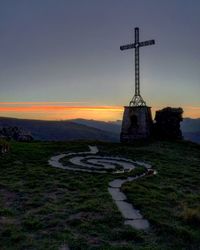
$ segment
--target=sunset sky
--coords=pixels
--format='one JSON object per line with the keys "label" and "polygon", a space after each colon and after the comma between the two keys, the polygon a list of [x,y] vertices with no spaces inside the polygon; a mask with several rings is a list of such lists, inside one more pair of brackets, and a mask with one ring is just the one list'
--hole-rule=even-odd
{"label": "sunset sky", "polygon": [[141,94],[153,111],[167,106],[178,107],[183,107],[185,117],[200,118],[200,0],[172,0],[65,0],[0,0],[0,116],[11,117],[55,120],[61,120],[77,118],[104,120],[108,121],[122,119],[123,106],[128,104],[134,94],[134,74],[133,51],[120,51],[119,46],[134,41],[134,27],[140,27],[140,41],[155,39],[156,44],[152,46],[141,48]]}

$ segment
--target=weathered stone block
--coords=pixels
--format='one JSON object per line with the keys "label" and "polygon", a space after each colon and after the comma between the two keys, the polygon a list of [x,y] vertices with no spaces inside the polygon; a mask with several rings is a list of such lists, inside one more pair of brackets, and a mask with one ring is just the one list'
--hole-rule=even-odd
{"label": "weathered stone block", "polygon": [[181,108],[174,108],[168,107],[161,110],[157,111],[156,110],[154,129],[154,136],[159,139],[182,139],[182,133],[180,127],[180,123],[183,119],[182,120],[183,109]]}
{"label": "weathered stone block", "polygon": [[139,139],[146,139],[150,137],[152,128],[152,122],[151,107],[143,106],[131,107],[133,106],[125,106],[124,109],[124,113],[123,117],[121,133],[120,137],[120,141],[123,142],[131,143]]}

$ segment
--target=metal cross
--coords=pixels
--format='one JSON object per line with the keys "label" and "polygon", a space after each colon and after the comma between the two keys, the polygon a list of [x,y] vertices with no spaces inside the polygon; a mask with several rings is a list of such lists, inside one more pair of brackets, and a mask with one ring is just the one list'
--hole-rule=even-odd
{"label": "metal cross", "polygon": [[139,48],[142,47],[155,44],[155,40],[150,40],[142,42],[139,41],[139,29],[137,26],[135,29],[135,43],[131,44],[120,46],[120,50],[136,49],[135,50],[135,92],[134,96],[130,102],[129,106],[146,106],[146,104],[140,94],[140,78],[139,59]]}

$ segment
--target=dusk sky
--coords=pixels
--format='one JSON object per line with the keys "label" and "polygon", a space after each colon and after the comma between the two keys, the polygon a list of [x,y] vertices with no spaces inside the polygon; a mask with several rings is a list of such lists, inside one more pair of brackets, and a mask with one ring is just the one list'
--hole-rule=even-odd
{"label": "dusk sky", "polygon": [[140,27],[140,41],[155,39],[156,45],[140,48],[141,84],[141,94],[147,104],[155,110],[168,106],[177,107],[183,107],[185,117],[200,118],[200,0],[194,0],[66,0],[0,0],[0,116],[41,119],[69,119],[78,117],[108,121],[122,119],[123,106],[128,104],[134,94],[134,77],[133,50],[120,51],[120,45],[134,42],[134,27]]}

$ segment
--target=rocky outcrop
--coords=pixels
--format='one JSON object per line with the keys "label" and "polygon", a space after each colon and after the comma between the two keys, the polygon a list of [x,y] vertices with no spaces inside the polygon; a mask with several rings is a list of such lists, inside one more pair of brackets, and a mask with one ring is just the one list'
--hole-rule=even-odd
{"label": "rocky outcrop", "polygon": [[0,137],[3,138],[8,139],[6,140],[11,140],[20,141],[29,142],[33,140],[33,138],[29,132],[26,132],[22,129],[15,126],[13,127],[6,127],[0,128]]}
{"label": "rocky outcrop", "polygon": [[167,107],[161,110],[157,111],[156,111],[154,127],[153,131],[154,135],[155,138],[162,139],[182,139],[182,133],[180,127],[180,122],[184,119],[182,118],[183,110],[182,108],[175,108]]}

